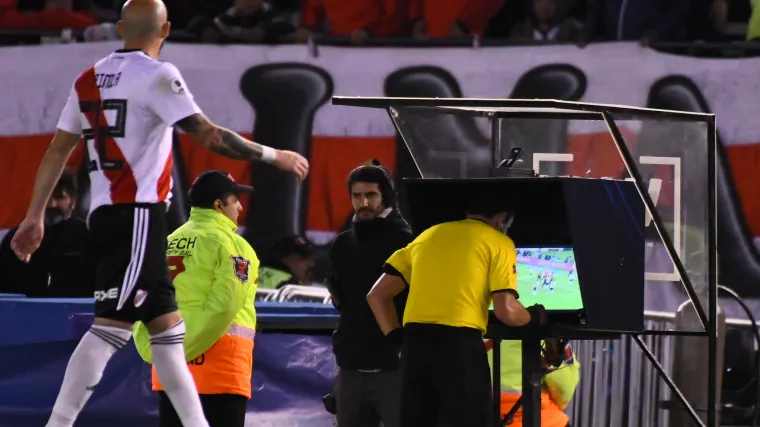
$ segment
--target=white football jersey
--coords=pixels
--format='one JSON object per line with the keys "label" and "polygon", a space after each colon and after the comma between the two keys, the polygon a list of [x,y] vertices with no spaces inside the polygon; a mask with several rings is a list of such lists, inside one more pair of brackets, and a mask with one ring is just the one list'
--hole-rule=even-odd
{"label": "white football jersey", "polygon": [[102,205],[141,203],[156,203],[166,201],[171,198],[173,160],[172,155],[172,126],[178,121],[200,111],[175,65],[154,59],[141,51],[119,50],[100,60],[76,79],[57,126],[60,130],[82,135],[86,145],[90,174],[90,213]]}

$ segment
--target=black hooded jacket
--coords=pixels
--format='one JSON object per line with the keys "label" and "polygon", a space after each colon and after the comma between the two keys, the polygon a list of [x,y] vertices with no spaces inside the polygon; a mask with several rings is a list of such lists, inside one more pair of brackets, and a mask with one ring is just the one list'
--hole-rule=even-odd
{"label": "black hooded jacket", "polygon": [[[395,251],[404,247],[413,240],[411,229],[395,209],[383,217],[379,216],[372,220],[364,222],[353,222],[350,229],[338,235],[333,242],[330,251],[331,273],[328,277],[328,286],[333,297],[333,303],[340,312],[339,324],[333,335],[334,352],[338,366],[344,369],[359,370],[393,370],[399,368],[399,359],[394,345],[382,333],[367,302],[366,297],[373,285],[381,275],[384,263]],[[408,293],[406,290],[395,298],[396,308],[401,320]]]}

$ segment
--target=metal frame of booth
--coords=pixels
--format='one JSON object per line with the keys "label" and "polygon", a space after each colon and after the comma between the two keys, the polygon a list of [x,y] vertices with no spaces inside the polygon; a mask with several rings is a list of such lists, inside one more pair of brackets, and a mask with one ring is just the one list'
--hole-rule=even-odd
{"label": "metal frame of booth", "polygon": [[[708,382],[706,417],[708,426],[717,426],[717,371],[717,183],[716,179],[717,143],[715,115],[711,114],[652,109],[636,107],[553,100],[438,98],[345,97],[334,96],[333,105],[373,108],[381,108],[386,110],[403,140],[403,133],[394,120],[391,110],[395,107],[425,107],[437,109],[440,113],[478,115],[491,119],[491,131],[493,168],[500,159],[496,156],[501,152],[501,118],[512,118],[584,120],[604,121],[627,171],[634,180],[636,188],[674,265],[686,292],[694,306],[698,317],[705,328],[705,332],[675,331],[643,331],[641,335],[687,335],[708,337]],[[707,313],[701,304],[691,281],[650,195],[646,189],[642,176],[614,119],[623,120],[655,120],[675,122],[701,122],[707,124],[707,175],[708,179],[707,198],[708,215],[707,222],[707,249],[708,253],[707,278]],[[705,426],[690,403],[686,399],[664,368],[638,334],[632,334],[633,339],[662,378],[687,410],[697,425]],[[540,427],[540,397],[535,391],[526,393],[525,387],[534,388],[523,383],[523,395],[530,397],[523,400],[524,426]],[[498,363],[494,363],[494,391],[499,392]],[[494,399],[495,417],[499,418],[499,399]],[[493,359],[498,360],[498,345],[494,345]]]}

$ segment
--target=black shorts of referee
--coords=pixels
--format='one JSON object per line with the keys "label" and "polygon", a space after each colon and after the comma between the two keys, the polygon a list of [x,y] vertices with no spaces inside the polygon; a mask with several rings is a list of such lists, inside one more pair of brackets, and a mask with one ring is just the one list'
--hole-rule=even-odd
{"label": "black shorts of referee", "polygon": [[[204,413],[210,427],[244,427],[245,423],[246,407],[248,400],[245,396],[232,394],[200,394],[200,399]],[[178,415],[173,406],[167,394],[163,391],[159,391],[159,427],[183,427]]]}
{"label": "black shorts of referee", "polygon": [[493,426],[493,418],[490,371],[481,331],[476,329],[443,325],[415,323],[407,323],[404,328],[401,421],[401,426],[436,427],[444,426],[459,427],[469,426],[478,427]]}

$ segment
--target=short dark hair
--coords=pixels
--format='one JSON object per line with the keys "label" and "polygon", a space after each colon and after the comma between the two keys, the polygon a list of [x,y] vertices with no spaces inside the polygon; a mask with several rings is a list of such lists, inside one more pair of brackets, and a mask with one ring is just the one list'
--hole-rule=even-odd
{"label": "short dark hair", "polygon": [[480,215],[487,218],[490,218],[500,213],[504,213],[508,212],[508,204],[503,196],[497,195],[490,192],[480,191],[476,191],[469,195],[467,201],[467,215]]}
{"label": "short dark hair", "polygon": [[205,209],[215,209],[215,203],[218,199],[224,207],[229,204],[228,201],[229,196],[237,194],[230,192],[224,194],[220,197],[211,201],[207,201],[196,203],[190,203],[190,206]]}
{"label": "short dark hair", "polygon": [[65,167],[62,172],[60,177],[54,189],[52,194],[54,198],[61,198],[65,194],[72,198],[76,198],[78,189],[77,182],[77,177],[75,171],[69,167]]}
{"label": "short dark hair", "polygon": [[389,170],[377,160],[373,160],[359,166],[350,172],[347,181],[349,193],[350,193],[353,185],[358,182],[374,183],[378,185],[381,193],[383,204],[386,208],[396,208],[396,193],[392,177]]}

